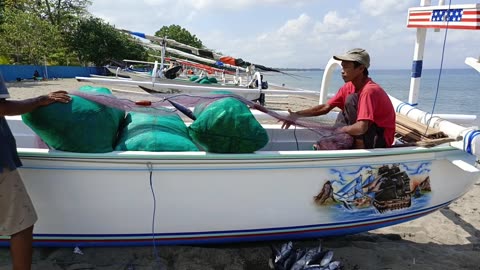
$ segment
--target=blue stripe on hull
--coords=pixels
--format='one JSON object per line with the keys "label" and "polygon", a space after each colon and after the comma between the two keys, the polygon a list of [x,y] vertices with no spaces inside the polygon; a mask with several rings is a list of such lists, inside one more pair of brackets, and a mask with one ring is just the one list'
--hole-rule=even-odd
{"label": "blue stripe on hull", "polygon": [[[290,240],[338,236],[358,233],[394,225],[412,220],[430,213],[451,203],[447,203],[419,211],[394,216],[390,216],[388,220],[374,219],[366,221],[356,222],[350,222],[339,224],[302,226],[298,227],[277,228],[253,230],[225,231],[194,233],[185,233],[155,234],[156,239],[155,241],[156,245],[184,245],[217,244],[282,240]],[[34,247],[98,247],[147,246],[152,245],[152,234],[148,234],[122,235],[72,235],[50,234],[35,234]],[[9,243],[5,238],[0,241],[0,246],[8,246]]]}

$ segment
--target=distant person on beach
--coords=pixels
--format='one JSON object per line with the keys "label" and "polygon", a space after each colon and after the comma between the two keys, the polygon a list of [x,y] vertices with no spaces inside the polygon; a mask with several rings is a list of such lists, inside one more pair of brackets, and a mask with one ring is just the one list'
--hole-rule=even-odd
{"label": "distant person on beach", "polygon": [[40,75],[38,71],[39,70],[35,70],[34,72],[33,79],[35,80],[39,80],[40,79]]}
{"label": "distant person on beach", "polygon": [[32,259],[33,226],[37,219],[36,213],[31,200],[26,190],[21,177],[17,170],[22,164],[18,156],[16,143],[14,138],[4,116],[11,115],[19,115],[32,111],[38,107],[47,105],[56,102],[68,103],[71,99],[65,91],[58,91],[34,98],[22,100],[5,100],[10,97],[8,91],[0,72],[0,179],[0,235],[7,236],[11,236],[10,243],[10,251],[13,265],[13,269],[31,269]]}
{"label": "distant person on beach", "polygon": [[[260,79],[261,89],[268,89],[268,83],[267,81],[263,81],[263,75],[260,75]],[[249,85],[249,88],[258,88],[259,84],[258,79],[256,79],[252,81],[251,85]]]}
{"label": "distant person on beach", "polygon": [[[329,113],[333,108],[337,107],[342,110],[338,115],[335,125],[340,132],[344,132],[354,137],[354,143],[353,148],[360,149],[382,148],[389,147],[393,144],[395,129],[395,110],[388,96],[384,90],[368,76],[369,74],[368,69],[370,65],[370,57],[366,50],[358,48],[347,51],[344,55],[333,56],[334,59],[341,61],[342,70],[341,74],[345,83],[338,91],[336,95],[325,104],[321,104],[310,108],[294,112],[288,109],[292,121],[285,121],[281,128],[289,128],[293,121],[300,117],[320,116]],[[318,149],[318,144],[315,144],[313,148]]]}

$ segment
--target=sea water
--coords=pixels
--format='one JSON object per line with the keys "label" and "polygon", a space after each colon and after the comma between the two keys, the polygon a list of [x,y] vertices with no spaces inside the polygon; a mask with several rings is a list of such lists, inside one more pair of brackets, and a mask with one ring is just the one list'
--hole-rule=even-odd
{"label": "sea water", "polygon": [[[475,70],[471,69],[445,69],[441,70],[435,69],[423,69],[419,97],[417,108],[427,112],[455,114],[473,114],[480,118],[480,73]],[[323,75],[323,70],[304,70],[300,71],[284,71],[286,74],[270,73],[265,75],[267,82],[279,85],[285,84],[285,87],[307,90],[320,91],[321,82]],[[409,93],[411,70],[378,70],[372,69],[369,76],[386,90],[386,92],[400,100],[407,102]],[[332,77],[329,90],[329,94],[334,94],[343,83],[339,69],[337,69]],[[477,118],[476,125],[480,124],[480,119]]]}

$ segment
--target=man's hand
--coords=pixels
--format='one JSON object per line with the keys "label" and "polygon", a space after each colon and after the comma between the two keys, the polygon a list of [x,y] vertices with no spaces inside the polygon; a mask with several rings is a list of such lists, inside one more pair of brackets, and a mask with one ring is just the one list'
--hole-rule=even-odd
{"label": "man's hand", "polygon": [[56,92],[52,92],[47,95],[40,96],[39,99],[39,105],[42,106],[48,105],[55,102],[67,103],[71,101],[71,98],[66,91],[54,91]]}
{"label": "man's hand", "polygon": [[295,120],[299,118],[298,114],[295,114],[297,113],[291,111],[291,109],[288,109],[289,115],[289,120],[284,120],[282,125],[281,128],[284,129],[288,129],[293,123],[294,125]]}
{"label": "man's hand", "polygon": [[343,126],[338,128],[334,131],[337,133],[347,133],[348,135],[348,126]]}
{"label": "man's hand", "polygon": [[368,120],[361,120],[351,125],[344,126],[337,129],[339,132],[343,132],[349,134],[353,136],[358,136],[366,133],[369,127],[373,122],[372,122]]}

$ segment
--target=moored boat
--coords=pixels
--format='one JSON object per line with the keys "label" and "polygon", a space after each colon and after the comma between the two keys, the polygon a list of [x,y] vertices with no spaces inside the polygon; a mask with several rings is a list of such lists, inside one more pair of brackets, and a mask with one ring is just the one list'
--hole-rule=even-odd
{"label": "moored boat", "polygon": [[[263,149],[251,154],[218,154],[203,152],[115,152],[100,154],[75,153],[39,148],[37,138],[21,121],[20,117],[9,117],[8,121],[17,137],[18,148],[23,164],[21,173],[41,218],[35,226],[35,244],[49,246],[136,245],[151,244],[153,234],[158,244],[190,244],[306,238],[350,234],[396,224],[423,216],[447,205],[464,194],[478,177],[478,171],[474,166],[476,157],[447,144],[431,148],[403,147],[388,149],[330,151],[309,151],[315,136],[308,129],[284,130],[274,125],[266,127],[271,140]],[[359,175],[380,173],[385,166],[399,166],[411,179],[408,189],[413,190],[425,177],[429,177],[432,191],[416,198],[411,197],[411,205],[390,203],[388,211],[378,208],[389,201],[379,201],[367,207],[346,208],[341,201],[318,205],[314,199],[328,180],[332,183],[333,193],[348,185]],[[6,238],[0,242],[6,245]],[[296,150],[297,142],[300,150]]]}
{"label": "moored boat", "polygon": [[[40,217],[34,232],[35,246],[114,246],[159,244],[192,244],[308,238],[351,234],[392,225],[418,218],[446,206],[466,193],[479,177],[479,170],[474,166],[480,155],[477,129],[460,127],[443,119],[436,121],[439,129],[456,141],[428,147],[409,146],[367,150],[333,150],[311,151],[312,143],[318,140],[318,134],[306,128],[282,130],[279,124],[263,124],[270,140],[263,148],[253,153],[235,154],[219,154],[202,151],[194,152],[159,152],[117,151],[106,153],[74,153],[50,149],[43,145],[35,133],[24,124],[20,117],[7,117],[8,122],[17,140],[18,151],[24,165],[20,171]],[[394,102],[397,111],[421,122],[426,114],[407,104]],[[0,238],[0,245],[7,245],[7,238]]]}

